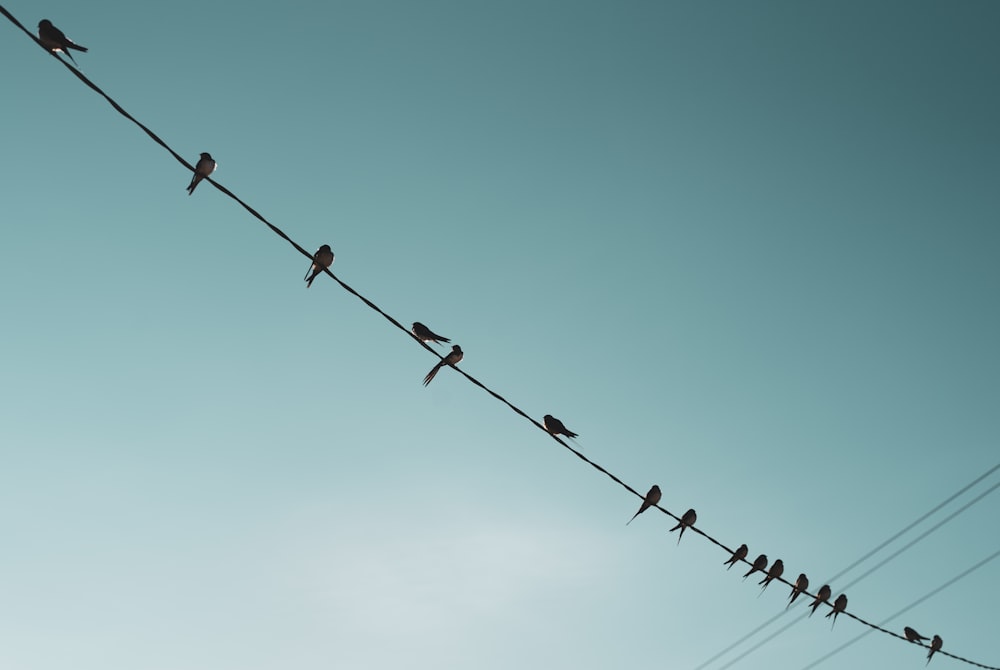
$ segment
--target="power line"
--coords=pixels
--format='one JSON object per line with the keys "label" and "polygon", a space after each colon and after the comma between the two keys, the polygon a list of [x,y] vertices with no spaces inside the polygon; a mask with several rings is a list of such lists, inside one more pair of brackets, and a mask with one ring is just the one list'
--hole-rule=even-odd
{"label": "power line", "polygon": [[997,482],[985,491],[980,494],[951,514],[912,540],[908,543],[845,586],[844,589],[856,584],[917,543],[947,523],[992,492],[1000,487],[1000,482]]}
{"label": "power line", "polygon": [[[754,651],[765,645],[769,642],[783,633],[796,624],[808,618],[808,614],[790,622],[767,637],[755,645],[746,650],[742,653],[721,666],[718,670],[723,670],[737,663]],[[790,610],[786,610],[770,621],[773,621]],[[872,632],[871,628],[866,632]],[[804,605],[806,603],[800,602]],[[800,603],[796,603],[798,606]]]}
{"label": "power line", "polygon": [[[890,622],[946,588],[947,588],[991,561],[1000,556],[1000,550],[997,551],[972,566],[883,620],[877,625],[882,626]],[[808,670],[816,666],[845,649],[876,630],[872,628],[864,632],[802,668],[802,670]],[[982,668],[989,667],[964,659],[958,659]],[[934,653],[943,653],[942,649]],[[918,642],[921,646],[926,647],[928,646]],[[950,654],[946,655],[956,658]]]}
{"label": "power line", "polygon": [[[832,577],[822,583],[832,583],[894,541],[999,469],[1000,462],[974,479],[886,540],[881,543]],[[859,582],[940,527],[966,510],[998,487],[998,483],[974,499],[868,571],[842,588],[842,592]],[[694,670],[701,670],[721,657],[798,607],[798,602],[791,610],[785,609],[758,626],[698,666]],[[757,644],[733,658],[717,670],[723,670],[741,660],[802,620],[801,618],[789,623]]]}
{"label": "power line", "polygon": [[[775,615],[717,653],[695,668],[695,670],[702,670],[713,662],[769,626],[790,612],[791,610],[786,609]],[[800,601],[794,604],[797,608],[804,601]],[[788,626],[779,630],[784,631]],[[743,658],[741,656],[736,658]]]}
{"label": "power line", "polygon": [[907,532],[925,520],[1000,468],[1000,463],[998,463],[950,496],[930,510],[883,542],[834,576],[827,581],[833,582],[893,542]]}
{"label": "power line", "polygon": [[[513,411],[527,420],[591,467],[602,473],[640,499],[645,497],[605,468],[590,459],[555,435],[547,431],[542,424],[502,396],[456,366],[451,366],[469,381],[500,401]],[[151,139],[162,147],[191,172],[195,169],[151,130],[132,116],[119,104],[78,70],[49,52],[51,56],[68,68],[82,82],[101,96],[117,111],[144,131]],[[206,181],[236,202],[307,258],[312,259],[313,255],[241,199],[216,181],[206,176]],[[417,338],[397,320],[382,310],[374,303],[341,280],[326,267],[323,271],[342,287],[430,352],[443,361],[443,357],[428,345]],[[0,12],[47,52],[41,42],[0,4]],[[871,623],[847,611],[841,613],[866,626],[904,640],[902,636]],[[690,530],[729,553],[733,550],[695,526],[688,526]],[[996,667],[983,665],[943,651],[937,652],[988,670],[1000,670]],[[657,509],[677,521],[682,519],[657,503]],[[777,576],[776,581],[792,586],[787,580]],[[811,596],[807,591],[802,593]]]}
{"label": "power line", "polygon": [[[1000,550],[992,554],[916,600],[879,623],[878,626],[883,626],[970,574],[989,562],[1000,556]],[[804,616],[790,622],[738,656],[721,666],[717,670],[725,670],[777,637],[796,624],[809,617]],[[806,666],[801,670],[807,670],[821,663],[879,629],[872,627]],[[979,667],[989,667],[969,660],[960,658],[946,652],[942,649],[937,652]],[[764,626],[768,625],[778,617],[773,617]]]}

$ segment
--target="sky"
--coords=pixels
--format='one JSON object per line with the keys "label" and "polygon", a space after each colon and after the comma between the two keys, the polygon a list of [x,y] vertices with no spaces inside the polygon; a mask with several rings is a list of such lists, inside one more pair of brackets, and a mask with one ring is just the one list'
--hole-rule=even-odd
{"label": "sky", "polygon": [[[732,548],[744,542],[820,585],[1000,462],[1000,230],[1000,4],[993,2],[565,2],[350,1],[269,3],[6,0],[1,4],[31,29],[44,17],[90,51],[73,54],[85,74],[192,163],[206,150],[219,162],[214,177],[311,251],[326,242],[336,251],[335,274],[405,325],[419,320],[463,347],[462,368],[533,416],[554,415],[579,434],[578,449],[641,492],[658,483],[668,511],[698,510],[698,527]],[[2,76],[0,303],[4,356],[0,358],[0,666],[5,670],[197,670],[452,668],[805,668],[868,629],[850,619],[808,618],[729,666],[738,655],[802,613],[801,608],[709,664],[705,663],[785,608],[787,586],[759,587],[723,565],[727,553],[691,532],[678,545],[670,517],[650,510],[625,527],[640,501],[451,369],[420,385],[436,359],[325,275],[304,288],[308,261],[206,181],[188,197],[189,172],[6,20],[0,20]],[[1000,494],[990,493],[861,581],[845,585],[1000,481],[1000,470],[833,585],[856,615],[878,623],[997,551]],[[997,559],[886,624],[943,636],[946,651],[1000,666],[992,591],[1000,579]],[[925,650],[872,633],[819,667],[923,667]]]}

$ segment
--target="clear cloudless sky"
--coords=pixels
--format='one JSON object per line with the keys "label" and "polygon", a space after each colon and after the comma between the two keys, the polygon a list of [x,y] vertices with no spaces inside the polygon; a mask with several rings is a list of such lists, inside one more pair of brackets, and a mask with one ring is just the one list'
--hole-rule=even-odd
{"label": "clear cloudless sky", "polygon": [[[641,492],[658,482],[667,510],[698,509],[698,527],[732,547],[744,542],[820,584],[1000,460],[1000,3],[991,1],[675,2],[384,0],[261,2],[2,1],[31,30],[45,17],[91,51],[74,54],[84,73],[193,163],[206,150],[220,163],[214,176],[310,250],[331,243],[337,275],[405,324],[420,320],[464,347],[463,368],[537,418],[551,412],[578,433],[581,450]],[[691,532],[678,544],[668,516],[651,511],[625,526],[640,501],[450,369],[424,389],[420,380],[437,360],[325,276],[304,288],[307,260],[206,182],[188,197],[190,173],[6,20],[0,20],[0,342],[0,669],[9,670],[130,670],[695,668],[785,607],[787,586],[759,587],[722,566],[727,553]],[[849,590],[849,612],[879,622],[1000,548],[996,491]],[[946,650],[997,666],[996,560],[888,624],[943,635]],[[750,669],[803,668],[866,630],[857,621],[811,617],[731,666]],[[873,633],[820,667],[922,668],[925,651]],[[834,590],[998,480],[1000,471],[855,572],[834,582]],[[718,669],[763,634],[706,667]]]}

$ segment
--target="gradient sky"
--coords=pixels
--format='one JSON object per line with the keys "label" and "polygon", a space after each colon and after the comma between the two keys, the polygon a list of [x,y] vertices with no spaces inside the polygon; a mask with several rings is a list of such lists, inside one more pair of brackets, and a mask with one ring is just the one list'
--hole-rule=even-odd
{"label": "gradient sky", "polygon": [[[551,412],[580,434],[581,450],[641,491],[658,482],[667,510],[698,509],[698,526],[728,544],[785,560],[787,578],[807,571],[815,587],[1000,461],[1000,91],[1000,4],[993,2],[522,2],[253,2],[2,2],[30,29],[45,17],[91,51],[75,55],[83,72],[192,162],[206,150],[220,163],[215,177],[309,249],[332,244],[337,275],[404,323],[420,320],[464,347],[463,368],[536,417]],[[723,568],[724,552],[692,533],[678,547],[667,516],[649,512],[625,528],[639,501],[451,370],[420,386],[435,359],[325,276],[304,289],[305,259],[207,183],[188,198],[189,172],[5,20],[0,20],[3,97],[0,408],[0,663],[4,670],[248,670],[697,667],[785,607],[787,586],[760,589]],[[998,549],[996,492],[848,591],[850,611],[879,622]],[[1000,574],[998,559],[889,624],[943,635],[947,651],[1000,666],[994,597]],[[730,667],[801,669],[867,629],[852,620],[812,617]],[[924,651],[875,633],[821,667],[923,667]],[[838,583],[834,590],[999,479],[1000,472]],[[719,669],[745,646],[704,668]]]}

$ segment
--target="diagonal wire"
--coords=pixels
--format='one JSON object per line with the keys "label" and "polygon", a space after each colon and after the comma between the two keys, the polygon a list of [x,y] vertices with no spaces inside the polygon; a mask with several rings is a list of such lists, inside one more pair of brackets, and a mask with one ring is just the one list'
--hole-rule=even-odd
{"label": "diagonal wire", "polygon": [[[791,611],[787,609],[778,613],[711,657],[695,668],[695,670],[702,670],[712,663],[775,622]],[[787,629],[792,623],[778,630],[779,633]],[[749,652],[745,652],[742,656],[738,656],[736,660],[740,659]],[[796,604],[796,607],[804,601],[800,601]],[[774,635],[765,639],[768,640],[772,639]],[[751,651],[757,648],[753,647]]]}
{"label": "diagonal wire", "polygon": [[907,532],[919,524],[996,471],[1000,468],[1000,462],[960,489],[930,510],[886,540],[847,567],[842,570],[828,581],[833,582],[893,542]]}
{"label": "diagonal wire", "polygon": [[[117,111],[140,128],[155,142],[162,147],[190,171],[194,171],[194,167],[184,159],[153,131],[133,117],[124,108],[81,72],[46,49],[41,42],[0,4],[0,12],[87,86],[104,98]],[[592,461],[558,437],[548,432],[543,425],[506,399],[469,374],[455,366],[451,366],[468,380],[485,391],[515,412],[529,421],[579,458],[590,465],[639,498],[644,496],[600,465]],[[249,213],[267,226],[276,234],[287,242],[308,259],[313,260],[313,255],[295,241],[287,234],[223,185],[209,177],[205,177],[215,188],[235,201]],[[443,356],[413,334],[397,320],[380,308],[373,302],[347,284],[326,268],[325,273],[335,280],[342,288],[359,299],[367,306],[376,312],[440,359],[444,360]],[[681,519],[664,508],[656,506],[663,512],[679,521]],[[724,548],[722,544],[712,538],[707,538]],[[703,535],[705,534],[695,528],[690,529]]]}
{"label": "diagonal wire", "polygon": [[[866,578],[902,553],[910,548],[962,513],[998,488],[1000,488],[1000,482],[998,482],[928,529],[892,554],[887,557],[864,573],[839,589],[842,593]],[[722,666],[717,670],[723,670],[733,665],[763,646],[805,618],[801,618],[792,621],[755,645],[749,648]],[[784,614],[783,612],[766,622],[768,624]],[[874,625],[868,633],[876,629]],[[982,476],[975,481],[981,481]],[[855,617],[845,612],[848,616]],[[831,579],[828,583],[835,580]]]}
{"label": "diagonal wire", "polygon": [[[977,563],[888,617],[877,625],[882,626],[890,622],[946,588],[947,588],[991,561],[1000,556],[1000,549]],[[869,629],[816,660],[803,667],[802,670],[808,670],[816,666],[850,646],[854,644],[864,637],[872,633],[876,629]],[[965,661],[980,667],[987,667],[976,663]],[[926,644],[917,642],[920,646],[930,648]],[[942,649],[934,653],[945,653]]]}
{"label": "diagonal wire", "polygon": [[[133,117],[113,99],[84,75],[41,45],[40,41],[0,4],[0,12],[54,58],[60,62],[87,86],[104,98],[113,108],[140,128],[152,139],[189,170],[193,172],[194,168],[175,151],[147,127]],[[482,389],[530,422],[580,459],[615,482],[640,499],[645,497],[605,468],[590,459],[555,435],[550,433],[536,420],[502,396],[456,366],[451,366],[471,382]],[[241,199],[216,181],[206,178],[215,188],[232,199],[306,257],[312,259],[313,255]],[[343,288],[421,345],[428,351],[443,361],[444,357],[416,337],[399,322],[325,268],[324,272],[332,278]],[[869,627],[905,640],[902,636],[882,628],[844,610],[843,614]],[[695,526],[688,526],[689,530],[701,536],[729,553],[733,550]],[[1000,667],[987,666],[941,651],[944,654],[961,661],[989,670],[1000,670]],[[679,517],[660,505],[655,505],[658,510],[676,520],[681,521]],[[777,580],[791,587],[793,585],[786,580],[778,576]]]}
{"label": "diagonal wire", "polygon": [[[832,583],[935,513],[999,469],[1000,463],[998,463],[954,493],[854,562],[823,583]],[[940,527],[970,507],[998,487],[1000,484],[996,484],[952,514],[865,573],[841,589],[843,591],[856,584]],[[791,611],[786,609],[761,624],[698,666],[694,670],[701,670],[761,631]],[[789,623],[757,644],[743,652],[722,666],[717,670],[724,670],[766,644],[801,620],[801,618]]]}
{"label": "diagonal wire", "polygon": [[[786,631],[794,625],[807,618],[807,615],[793,620],[770,635],[755,645],[720,667],[718,670],[723,670],[733,665],[741,660],[754,651],[763,646]],[[770,620],[773,621],[791,610],[786,610]],[[795,605],[806,604],[803,600]],[[873,632],[873,629],[870,629],[866,632]]]}

